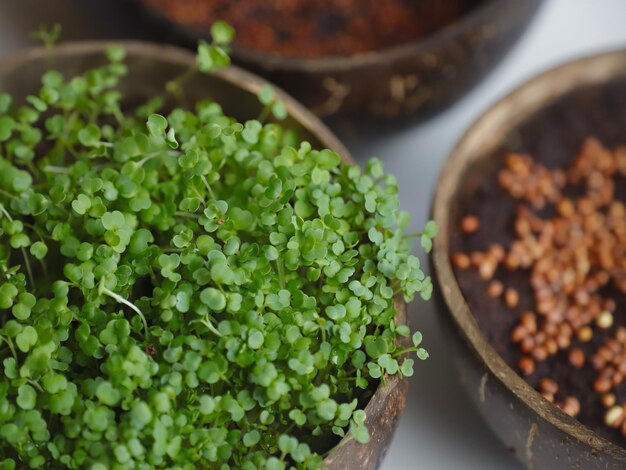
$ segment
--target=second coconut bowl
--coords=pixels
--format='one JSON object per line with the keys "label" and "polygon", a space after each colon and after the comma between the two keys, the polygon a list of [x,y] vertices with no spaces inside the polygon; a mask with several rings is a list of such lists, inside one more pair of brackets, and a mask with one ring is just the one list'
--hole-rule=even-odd
{"label": "second coconut bowl", "polygon": [[[541,5],[543,0],[479,0],[470,9],[451,23],[420,39],[388,48],[346,56],[305,58],[285,56],[234,45],[233,60],[284,88],[320,117],[337,118],[341,121],[392,120],[412,117],[424,118],[454,102],[481,80],[502,58],[525,29]],[[118,0],[104,3],[96,0],[80,0],[90,17],[96,18],[103,30],[125,35],[141,36],[160,41],[173,42],[194,48],[198,41],[208,38],[208,29],[184,25],[150,5],[144,0]],[[245,1],[240,1],[240,8],[246,8]]]}
{"label": "second coconut bowl", "polygon": [[[562,162],[577,153],[586,137],[593,136],[610,147],[626,143],[626,51],[616,51],[580,60],[561,66],[530,81],[494,105],[470,128],[447,160],[439,178],[433,204],[433,215],[440,228],[440,236],[435,240],[431,260],[431,268],[438,286],[438,303],[442,322],[455,349],[455,361],[460,378],[482,416],[512,453],[530,469],[626,469],[626,449],[604,438],[546,400],[509,366],[488,340],[476,319],[481,307],[464,296],[451,263],[452,240],[458,236],[458,220],[485,180],[493,177],[508,152],[527,153],[541,162],[546,160]],[[506,220],[492,219],[482,221],[491,227],[504,224]]]}

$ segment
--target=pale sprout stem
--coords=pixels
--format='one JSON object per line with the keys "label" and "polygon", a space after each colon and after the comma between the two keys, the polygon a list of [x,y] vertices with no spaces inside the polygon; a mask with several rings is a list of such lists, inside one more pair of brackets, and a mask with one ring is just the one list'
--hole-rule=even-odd
{"label": "pale sprout stem", "polygon": [[148,327],[146,319],[144,315],[139,308],[118,294],[103,286],[101,286],[100,292],[112,298],[118,302],[127,306],[137,313],[141,320],[143,324],[145,330],[146,336],[148,332]]}

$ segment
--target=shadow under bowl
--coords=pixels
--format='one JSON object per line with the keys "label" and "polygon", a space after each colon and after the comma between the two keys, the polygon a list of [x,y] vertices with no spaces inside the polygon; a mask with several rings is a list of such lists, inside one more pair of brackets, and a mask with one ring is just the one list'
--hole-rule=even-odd
{"label": "shadow under bowl", "polygon": [[[106,63],[105,52],[111,41],[86,41],[55,46],[52,55],[44,48],[29,49],[8,58],[0,60],[0,90],[9,93],[18,101],[38,91],[42,74],[51,69],[57,70],[69,78]],[[404,408],[408,382],[395,376],[388,378],[385,385],[377,388],[365,409],[367,415],[366,424],[370,431],[371,438],[368,444],[359,444],[348,435],[329,453],[324,462],[329,469],[374,469],[379,465],[389,446],[400,415]],[[194,65],[196,56],[189,51],[176,47],[136,41],[115,41],[126,49],[127,55],[125,60],[130,72],[120,83],[119,89],[129,102],[136,105],[162,93],[167,82],[177,77]],[[185,83],[183,105],[191,106],[199,100],[212,99],[219,103],[227,114],[240,120],[255,119],[263,109],[256,96],[266,81],[237,67],[231,67],[214,72],[209,75],[197,73]],[[338,153],[345,163],[354,163],[348,151],[327,127],[295,100],[277,88],[276,95],[285,103],[289,116],[283,123],[285,127],[296,131],[300,139],[307,140],[316,148],[328,148]],[[406,303],[396,298],[397,322],[407,324]]]}
{"label": "shadow under bowl", "polygon": [[[483,334],[455,276],[450,260],[451,240],[458,235],[456,225],[481,184],[491,179],[496,184],[495,176],[507,152],[527,153],[550,166],[564,166],[579,150],[584,139],[590,136],[596,137],[608,147],[626,143],[626,50],[601,54],[562,65],[531,80],[501,100],[480,117],[459,142],[445,163],[439,178],[433,201],[433,215],[440,228],[440,236],[435,239],[431,260],[431,268],[437,285],[438,305],[443,323],[455,348],[455,361],[461,379],[479,411],[501,440],[528,468],[570,469],[626,469],[626,449],[610,442],[548,402],[505,362]],[[510,221],[504,217],[494,217],[486,222],[490,229],[503,230]]]}

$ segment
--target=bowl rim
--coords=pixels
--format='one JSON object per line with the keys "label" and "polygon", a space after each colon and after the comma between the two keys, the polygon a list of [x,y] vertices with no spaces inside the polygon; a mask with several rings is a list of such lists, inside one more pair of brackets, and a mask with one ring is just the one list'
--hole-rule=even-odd
{"label": "bowl rim", "polygon": [[[461,337],[489,374],[501,384],[540,419],[544,420],[577,441],[590,447],[595,451],[605,452],[619,462],[626,462],[626,449],[602,437],[546,400],[503,360],[491,345],[479,327],[460,289],[450,261],[449,243],[452,230],[448,215],[451,204],[458,196],[457,191],[468,168],[477,162],[494,158],[493,152],[501,142],[505,134],[531,118],[533,114],[562,97],[582,87],[605,82],[620,76],[626,77],[626,49],[617,49],[561,63],[527,80],[489,106],[471,125],[455,146],[445,161],[438,177],[432,201],[432,215],[440,230],[439,236],[434,239],[432,255],[433,275],[437,282],[445,305],[446,314],[450,316]],[[502,125],[503,118],[512,121]],[[497,129],[491,133],[484,131]]]}
{"label": "bowl rim", "polygon": [[[500,3],[504,0],[483,0],[478,5],[439,29],[420,39],[376,50],[346,55],[339,55],[316,57],[295,57],[233,45],[234,56],[246,62],[260,64],[268,70],[279,68],[286,71],[301,71],[307,73],[324,73],[344,71],[362,67],[382,65],[392,63],[404,58],[418,55],[433,48],[438,44],[445,43],[452,37],[461,35],[473,28],[493,11],[498,9]],[[162,24],[167,24],[177,36],[197,41],[209,38],[209,34],[198,27],[187,26],[172,19],[167,15],[144,0],[133,0],[139,7],[143,13],[148,15]],[[532,0],[536,9],[544,0]]]}
{"label": "bowl rim", "polygon": [[[290,117],[319,141],[320,145],[337,153],[343,161],[351,165],[357,165],[348,150],[327,126],[294,98],[277,86],[262,78],[237,66],[231,66],[213,71],[209,74],[255,96],[264,85],[271,84],[277,96],[284,102]],[[54,46],[52,57],[76,57],[104,53],[109,46],[119,45],[125,48],[127,53],[150,60],[156,60],[186,67],[192,66],[196,63],[195,54],[191,51],[181,47],[137,40],[89,40],[65,42]],[[387,397],[396,389],[400,390],[401,400],[398,416],[402,413],[407,394],[408,380],[397,375],[386,376],[386,380],[378,385],[364,408],[366,415],[366,424],[370,424],[376,416],[367,412],[376,406],[375,401],[382,403],[384,408]],[[21,50],[0,59],[0,78],[9,74],[30,62],[51,59],[51,53],[47,48],[40,46]],[[396,310],[396,319],[403,324],[408,324],[407,304],[400,294],[393,299]],[[341,449],[352,440],[350,430],[330,451],[324,462],[341,454]],[[385,443],[385,439],[377,440],[372,438],[369,443],[363,445],[375,451]],[[398,425],[397,420],[392,426],[386,441],[390,441]]]}

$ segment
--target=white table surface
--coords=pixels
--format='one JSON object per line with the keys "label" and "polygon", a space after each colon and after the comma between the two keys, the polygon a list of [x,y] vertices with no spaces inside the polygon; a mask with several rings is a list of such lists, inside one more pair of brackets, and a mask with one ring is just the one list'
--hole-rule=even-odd
{"label": "white table surface", "polygon": [[[424,123],[367,135],[344,135],[345,142],[361,164],[373,154],[384,159],[388,171],[396,174],[400,184],[402,206],[412,212],[416,229],[425,223],[429,210],[430,199],[439,169],[448,153],[467,127],[493,102],[510,90],[541,71],[568,60],[598,52],[626,46],[626,0],[548,0],[519,42],[493,72],[475,89],[453,107]],[[437,325],[433,306],[416,300],[410,308],[413,326],[422,330],[431,356],[427,362],[417,364],[416,373],[412,380],[406,409],[382,469],[388,470],[421,468],[428,470],[475,469],[486,470],[516,469],[520,466],[481,420],[459,385],[446,350],[446,343]],[[89,18],[84,18],[72,0],[0,0],[0,58],[33,43],[27,34],[38,26],[59,23],[63,25],[63,39],[94,38],[99,34]]]}

